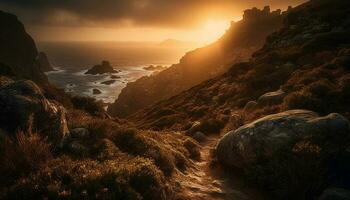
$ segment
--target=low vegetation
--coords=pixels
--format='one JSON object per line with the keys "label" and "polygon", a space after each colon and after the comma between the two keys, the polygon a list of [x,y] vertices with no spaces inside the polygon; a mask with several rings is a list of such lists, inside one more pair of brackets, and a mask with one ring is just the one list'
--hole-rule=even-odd
{"label": "low vegetation", "polygon": [[88,136],[83,133],[71,135],[64,140],[61,146],[53,147],[48,140],[39,134],[19,132],[14,139],[4,135],[1,140],[0,150],[1,150],[0,158],[3,164],[0,169],[5,178],[1,180],[2,189],[0,198],[23,199],[40,199],[44,198],[55,199],[79,199],[92,197],[99,199],[173,199],[173,191],[171,178],[176,169],[184,171],[189,165],[189,159],[197,159],[199,155],[199,146],[195,145],[190,150],[187,144],[195,144],[193,140],[185,136],[171,132],[165,132],[161,133],[149,131],[143,131],[130,128],[126,124],[122,125],[112,120],[93,116],[84,110],[72,109],[67,114],[68,128],[73,131],[75,128],[87,130]]}

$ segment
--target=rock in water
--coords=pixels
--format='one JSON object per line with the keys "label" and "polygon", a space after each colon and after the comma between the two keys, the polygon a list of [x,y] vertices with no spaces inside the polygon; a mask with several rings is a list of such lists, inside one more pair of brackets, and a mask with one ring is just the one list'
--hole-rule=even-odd
{"label": "rock in water", "polygon": [[85,73],[85,74],[89,74],[93,75],[109,73],[118,73],[118,71],[114,69],[108,61],[101,61],[103,62],[99,65],[96,65],[94,66]]}
{"label": "rock in water", "polygon": [[216,148],[218,158],[223,164],[240,168],[246,167],[262,158],[268,159],[273,157],[276,153],[283,149],[287,149],[287,151],[292,152],[302,143],[316,145],[313,147],[322,149],[321,153],[328,154],[327,150],[322,147],[327,146],[341,147],[343,141],[347,145],[350,137],[349,130],[349,121],[341,115],[334,113],[321,118],[315,112],[304,110],[291,110],[288,111],[264,117],[228,133],[220,140]]}
{"label": "rock in water", "polygon": [[101,82],[101,84],[108,85],[110,85],[116,82],[116,80],[109,80],[107,81]]}
{"label": "rock in water", "polygon": [[94,95],[97,95],[102,93],[99,89],[95,89],[95,87],[92,92],[93,92]]}
{"label": "rock in water", "polygon": [[23,130],[27,131],[29,128],[44,135],[49,137],[49,139],[57,144],[63,140],[68,133],[67,124],[65,114],[65,108],[55,101],[50,101],[44,97],[39,87],[34,82],[27,80],[23,81],[17,81],[4,86],[0,90],[0,127],[7,131],[8,133],[13,134],[18,130]]}

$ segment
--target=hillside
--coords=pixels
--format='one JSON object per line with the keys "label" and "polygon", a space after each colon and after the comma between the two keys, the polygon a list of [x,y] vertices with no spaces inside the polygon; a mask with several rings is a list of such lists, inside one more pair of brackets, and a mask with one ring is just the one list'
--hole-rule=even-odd
{"label": "hillside", "polygon": [[250,10],[246,10],[243,20],[236,22],[232,22],[231,26],[227,31],[224,36],[214,43],[205,47],[197,49],[188,53],[182,58],[178,64],[175,64],[158,74],[148,77],[143,77],[136,81],[128,84],[122,91],[118,98],[112,105],[108,107],[108,113],[113,116],[124,117],[134,113],[138,110],[144,108],[157,102],[175,95],[193,86],[223,73],[234,63],[246,60],[250,57],[253,52],[262,46],[267,35],[278,29],[281,25],[283,16],[280,11],[270,12],[270,7],[265,7],[264,11],[255,8]]}
{"label": "hillside", "polygon": [[[0,174],[0,199],[70,199],[163,200],[222,200],[226,199],[249,200],[271,199],[282,200],[350,200],[350,105],[350,0],[312,0],[292,9],[282,17],[278,11],[271,13],[267,7],[263,10],[252,9],[245,12],[243,21],[233,24],[256,30],[266,26],[260,20],[283,20],[281,27],[268,36],[261,48],[253,53],[251,59],[237,63],[237,49],[253,45],[263,40],[252,32],[249,38],[243,33],[245,29],[230,29],[223,38],[210,46],[190,53],[170,69],[177,71],[177,66],[182,66],[182,70],[197,76],[197,72],[185,67],[196,61],[196,66],[207,62],[211,65],[203,65],[207,69],[218,64],[227,64],[227,71],[219,73],[212,78],[135,113],[124,119],[110,117],[105,111],[101,102],[85,97],[71,97],[57,91],[47,81],[43,83],[36,77],[44,74],[39,70],[35,75],[23,70],[37,70],[36,65],[30,65],[35,55],[35,43],[20,25],[21,34],[17,34],[17,29],[0,29],[0,36],[10,44],[27,37],[30,45],[25,42],[17,47],[33,56],[24,62],[20,51],[11,51],[11,56],[0,50],[1,65],[0,70]],[[20,24],[13,15],[5,14],[6,18],[2,18],[3,23],[11,26]],[[143,102],[149,96],[134,96],[134,102]],[[164,80],[158,87],[162,88],[170,82]],[[235,35],[231,41],[227,35]],[[152,78],[145,77],[137,82]],[[243,46],[237,48],[239,41]]]}
{"label": "hillside", "polygon": [[139,128],[158,130],[179,130],[206,145],[211,138],[219,138],[216,145],[211,144],[212,152],[211,170],[224,169],[226,177],[235,172],[242,173],[253,184],[269,192],[269,199],[312,199],[329,200],[348,199],[350,186],[349,177],[350,117],[349,94],[350,88],[350,2],[346,0],[314,0],[292,9],[285,18],[282,28],[269,36],[263,48],[254,53],[251,61],[234,64],[227,73],[204,82],[176,96],[160,102],[138,112],[128,118]]}
{"label": "hillside", "polygon": [[[232,66],[227,73],[202,83],[172,98],[163,101],[141,111],[130,117],[139,127],[159,129],[182,129],[192,122],[199,120],[219,121],[221,129],[228,121],[233,111],[241,110],[246,106],[258,104],[246,114],[253,118],[269,113],[276,112],[290,108],[307,108],[321,113],[338,112],[349,116],[349,108],[346,103],[348,86],[349,66],[349,25],[347,9],[333,3],[329,9],[321,7],[321,2],[318,8],[311,8],[312,2],[294,9],[285,19],[283,28],[269,36],[263,48],[253,54],[251,61],[239,63]],[[276,91],[281,89],[283,98],[275,103],[260,103],[263,98],[259,98],[266,93]],[[318,11],[308,13],[309,8]]]}
{"label": "hillside", "polygon": [[181,174],[193,166],[194,160],[199,160],[199,144],[189,137],[171,132],[161,132],[145,131],[134,129],[128,122],[113,119],[106,114],[102,104],[91,98],[81,97],[71,97],[51,86],[42,70],[51,70],[39,64],[49,64],[45,55],[37,52],[35,42],[26,32],[23,25],[15,15],[0,12],[0,25],[5,28],[0,29],[0,97],[0,172],[2,176],[0,183],[0,199],[89,199],[150,200],[157,199],[162,200],[177,199],[179,188],[174,179],[174,175]]}

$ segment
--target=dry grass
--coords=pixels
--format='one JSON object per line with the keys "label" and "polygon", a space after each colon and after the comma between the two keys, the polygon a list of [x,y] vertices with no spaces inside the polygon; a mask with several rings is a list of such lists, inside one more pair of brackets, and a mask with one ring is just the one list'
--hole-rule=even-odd
{"label": "dry grass", "polygon": [[16,139],[6,138],[2,148],[3,152],[0,158],[3,164],[0,167],[2,174],[7,177],[1,180],[6,182],[14,180],[20,176],[32,171],[38,170],[42,166],[49,160],[52,158],[50,150],[50,145],[47,141],[47,139],[35,133],[26,133],[21,131],[16,134]]}

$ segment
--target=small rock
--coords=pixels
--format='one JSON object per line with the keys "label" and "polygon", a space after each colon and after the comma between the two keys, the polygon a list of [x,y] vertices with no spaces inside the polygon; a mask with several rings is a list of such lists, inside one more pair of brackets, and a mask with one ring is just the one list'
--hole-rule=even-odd
{"label": "small rock", "polygon": [[120,76],[112,75],[109,77],[112,79],[120,79],[121,77]]}
{"label": "small rock", "polygon": [[110,85],[116,82],[116,80],[109,80],[107,81],[101,82],[101,84],[108,85]]}

